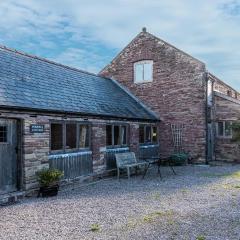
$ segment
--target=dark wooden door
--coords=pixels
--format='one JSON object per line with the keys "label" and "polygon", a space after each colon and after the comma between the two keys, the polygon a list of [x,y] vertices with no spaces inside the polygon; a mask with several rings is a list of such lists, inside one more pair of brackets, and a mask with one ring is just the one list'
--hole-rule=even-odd
{"label": "dark wooden door", "polygon": [[18,145],[17,128],[17,120],[7,119],[0,119],[0,194],[4,193],[9,192],[15,191],[17,187],[17,149]]}

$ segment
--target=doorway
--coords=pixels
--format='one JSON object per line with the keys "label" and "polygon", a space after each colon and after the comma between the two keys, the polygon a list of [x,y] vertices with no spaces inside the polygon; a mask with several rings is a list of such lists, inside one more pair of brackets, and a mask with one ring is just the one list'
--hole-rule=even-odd
{"label": "doorway", "polygon": [[0,119],[0,194],[12,192],[19,190],[20,182],[20,153],[21,153],[20,148],[20,141],[21,125],[19,121],[15,119]]}

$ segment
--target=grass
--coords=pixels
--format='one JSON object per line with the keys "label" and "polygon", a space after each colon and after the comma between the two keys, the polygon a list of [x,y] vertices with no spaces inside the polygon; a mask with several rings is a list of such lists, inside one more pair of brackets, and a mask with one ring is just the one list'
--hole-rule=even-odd
{"label": "grass", "polygon": [[126,225],[127,229],[132,229],[137,227],[138,226],[142,225],[146,223],[152,223],[158,219],[159,218],[167,217],[171,225],[175,223],[171,220],[171,218],[174,214],[175,213],[171,210],[166,210],[168,211],[156,211],[149,214],[143,216],[139,218],[129,220],[127,224]]}
{"label": "grass", "polygon": [[202,236],[197,236],[196,240],[205,240],[206,238],[205,237],[201,235]]}
{"label": "grass", "polygon": [[240,171],[236,171],[238,172],[230,173],[204,173],[200,176],[212,178],[221,177],[229,177],[233,178],[238,179],[240,180]]}
{"label": "grass", "polygon": [[100,230],[100,225],[98,224],[92,224],[90,227],[90,231],[95,232],[101,231]]}

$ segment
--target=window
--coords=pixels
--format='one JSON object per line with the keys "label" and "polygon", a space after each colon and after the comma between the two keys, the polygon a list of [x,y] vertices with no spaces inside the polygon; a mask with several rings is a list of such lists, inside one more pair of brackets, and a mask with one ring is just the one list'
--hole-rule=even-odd
{"label": "window", "polygon": [[106,145],[109,146],[122,146],[127,145],[127,125],[117,125],[113,124],[115,125],[107,125],[106,128]]}
{"label": "window", "polygon": [[156,144],[158,141],[157,132],[157,128],[156,126],[148,125],[140,125],[139,128],[139,142],[142,144]]}
{"label": "window", "polygon": [[80,125],[79,130],[79,148],[86,148],[90,147],[89,136],[90,136],[89,133],[89,126],[87,125]]}
{"label": "window", "polygon": [[223,122],[218,122],[217,125],[217,133],[218,137],[220,137],[231,138],[232,136],[232,122],[230,121],[221,121]]}
{"label": "window", "polygon": [[67,152],[75,150],[90,148],[90,128],[89,124],[76,123],[70,122],[58,122],[56,123],[51,123],[51,145],[50,147],[52,151],[56,151]]}
{"label": "window", "polygon": [[136,83],[147,82],[151,82],[153,79],[153,61],[151,60],[145,60],[147,61],[142,61],[134,63],[134,82]]}
{"label": "window", "polygon": [[52,123],[51,126],[51,150],[59,150],[63,149],[63,129],[62,124],[54,123]]}
{"label": "window", "polygon": [[0,126],[0,143],[7,143],[7,126]]}
{"label": "window", "polygon": [[68,124],[66,124],[66,147],[64,148],[68,149],[72,149],[76,148],[77,140],[77,134],[76,129],[77,131],[77,125],[72,123]]}

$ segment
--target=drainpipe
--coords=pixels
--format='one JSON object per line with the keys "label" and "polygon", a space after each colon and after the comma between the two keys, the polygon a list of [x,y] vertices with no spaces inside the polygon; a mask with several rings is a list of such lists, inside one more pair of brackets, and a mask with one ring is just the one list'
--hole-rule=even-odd
{"label": "drainpipe", "polygon": [[208,158],[208,150],[209,152],[208,143],[209,140],[208,137],[209,139],[208,134],[208,82],[209,76],[208,78],[208,73],[206,70],[205,74],[204,78],[205,77],[206,86],[205,91],[206,95],[206,99],[204,100],[206,100],[205,115],[206,133],[206,145],[205,156],[206,162],[204,163],[208,164],[209,163]]}

